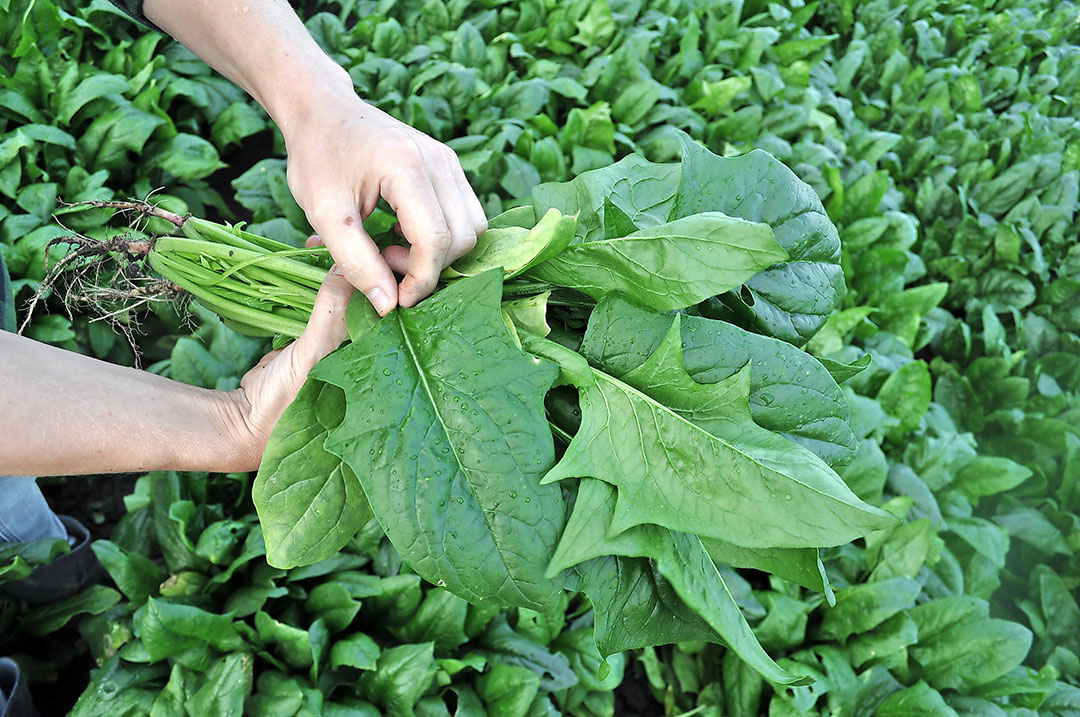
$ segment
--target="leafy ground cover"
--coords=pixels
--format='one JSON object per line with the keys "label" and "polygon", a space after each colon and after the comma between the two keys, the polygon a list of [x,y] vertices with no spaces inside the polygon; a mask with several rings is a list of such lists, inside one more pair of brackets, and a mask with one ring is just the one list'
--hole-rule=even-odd
{"label": "leafy ground cover", "polygon": [[[725,553],[723,578],[756,642],[788,673],[810,677],[803,686],[765,680],[733,652],[691,635],[675,645],[648,645],[602,662],[592,646],[604,621],[589,603],[566,592],[553,603],[480,608],[414,574],[371,521],[312,566],[272,568],[275,540],[256,523],[249,476],[147,476],[128,500],[129,514],[97,550],[115,582],[48,609],[5,603],[4,621],[28,635],[48,634],[79,614],[82,641],[101,665],[76,712],[219,712],[330,713],[368,706],[395,714],[614,713],[613,689],[623,677],[646,683],[666,714],[1074,714],[1080,709],[1077,583],[1078,345],[1076,337],[1078,13],[1073,4],[886,2],[792,5],[680,1],[471,3],[350,2],[310,8],[308,27],[371,101],[456,148],[490,215],[531,208],[533,224],[552,207],[577,217],[578,246],[669,220],[673,202],[688,214],[715,211],[769,225],[788,258],[695,299],[692,312],[602,299],[590,317],[565,313],[551,327],[585,336],[578,349],[600,370],[629,386],[640,363],[659,371],[681,339],[685,370],[700,384],[732,379],[742,363],[716,367],[715,343],[776,351],[777,365],[751,363],[748,391],[752,426],[785,435],[830,464],[857,497],[903,521],[822,553],[817,586],[754,555]],[[253,221],[258,232],[297,245],[309,228],[288,193],[280,147],[260,110],[175,45],[126,24],[101,0],[79,7],[40,1],[0,17],[5,49],[0,95],[0,246],[24,299],[43,277],[46,244],[59,233],[50,214],[84,235],[107,236],[108,212],[69,212],[64,201],[143,195],[163,185],[167,209]],[[204,386],[230,387],[267,344],[232,333],[207,313],[193,334],[162,304],[138,341],[153,369]],[[772,167],[754,149],[764,150],[795,172],[839,239],[836,260],[821,254],[827,228],[778,219],[752,189]],[[117,361],[132,360],[125,341],[103,323],[55,311],[31,316],[30,335]],[[730,181],[707,180],[675,200],[678,182],[643,170],[679,160],[684,170],[707,156],[678,131],[739,164]],[[577,500],[604,505],[608,483],[583,477],[589,457],[578,451],[567,477],[580,478]],[[550,284],[589,265],[568,256],[535,277]],[[256,144],[277,153],[246,169],[230,159]],[[11,576],[52,551],[40,546],[4,563]],[[783,372],[795,355],[808,357],[811,376]],[[619,325],[649,326],[636,347]],[[630,559],[664,572],[661,557]],[[603,391],[578,378],[579,397]],[[835,381],[823,394],[813,380]]]}

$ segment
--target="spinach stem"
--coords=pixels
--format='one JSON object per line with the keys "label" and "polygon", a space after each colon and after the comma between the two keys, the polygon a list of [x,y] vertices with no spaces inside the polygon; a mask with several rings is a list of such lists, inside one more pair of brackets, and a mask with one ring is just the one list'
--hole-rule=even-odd
{"label": "spinach stem", "polygon": [[241,304],[214,292],[191,280],[192,276],[180,269],[166,257],[157,252],[150,252],[149,259],[152,268],[164,278],[184,288],[208,308],[224,318],[232,319],[241,324],[296,338],[303,332],[307,322],[283,316]]}

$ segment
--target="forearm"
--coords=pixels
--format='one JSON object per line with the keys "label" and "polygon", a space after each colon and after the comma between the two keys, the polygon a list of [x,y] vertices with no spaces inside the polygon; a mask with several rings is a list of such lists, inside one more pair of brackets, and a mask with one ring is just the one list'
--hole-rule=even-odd
{"label": "forearm", "polygon": [[257,460],[239,439],[244,426],[234,404],[222,393],[194,387],[141,371],[113,365],[7,333],[0,333],[0,474],[56,475],[86,473],[135,472],[166,469],[224,471],[249,470]]}
{"label": "forearm", "polygon": [[352,93],[352,83],[346,72],[319,48],[288,3],[283,0],[147,0],[142,8],[146,16],[210,65],[242,87],[264,107],[284,133],[290,124],[297,122],[318,102],[318,93],[346,91]]}

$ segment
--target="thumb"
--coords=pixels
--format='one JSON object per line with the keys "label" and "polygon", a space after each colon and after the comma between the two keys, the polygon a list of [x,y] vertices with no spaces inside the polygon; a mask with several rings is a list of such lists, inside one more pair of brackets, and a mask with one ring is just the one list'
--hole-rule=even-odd
{"label": "thumb", "polygon": [[293,365],[301,377],[305,377],[317,362],[340,345],[347,333],[345,318],[347,306],[355,289],[335,267],[328,274],[318,291],[311,317],[304,331],[292,346],[293,354]]}
{"label": "thumb", "polygon": [[312,225],[330,252],[341,272],[351,285],[363,292],[380,316],[384,315],[394,308],[398,300],[397,286],[393,273],[374,242],[363,228],[362,219],[356,209],[346,204],[338,213],[321,213],[312,220]]}

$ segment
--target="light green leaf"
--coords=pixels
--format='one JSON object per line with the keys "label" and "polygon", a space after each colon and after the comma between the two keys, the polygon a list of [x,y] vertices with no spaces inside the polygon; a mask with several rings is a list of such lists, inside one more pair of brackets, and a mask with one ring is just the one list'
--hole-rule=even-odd
{"label": "light green leaf", "polygon": [[33,608],[20,619],[19,630],[29,635],[42,636],[61,628],[76,615],[81,614],[99,615],[118,603],[122,597],[119,592],[101,585],[94,585],[75,595]]}
{"label": "light green leaf", "polygon": [[714,561],[738,568],[746,568],[764,571],[824,594],[830,605],[834,603],[835,598],[817,548],[746,548],[712,538],[702,538],[701,543]]}
{"label": "light green leaf", "polygon": [[265,129],[268,125],[265,115],[249,102],[242,101],[233,103],[223,112],[215,118],[211,130],[211,136],[218,148],[223,149],[233,143],[239,144],[242,140]]}
{"label": "light green leaf", "polygon": [[881,717],[917,717],[922,714],[931,717],[958,717],[957,713],[949,706],[938,692],[930,687],[925,682],[921,681],[914,686],[892,693],[879,705],[875,714]]}
{"label": "light green leaf", "polygon": [[453,650],[466,642],[465,625],[469,606],[463,599],[444,589],[435,588],[428,591],[421,605],[409,621],[400,627],[391,628],[391,633],[400,640],[407,643],[434,642],[440,652]]}
{"label": "light green leaf", "polygon": [[161,117],[141,110],[132,105],[118,108],[96,118],[82,134],[78,141],[77,157],[81,166],[88,171],[95,171],[99,169],[119,169],[128,165],[128,152],[142,152],[145,144],[157,128],[166,122]]}
{"label": "light green leaf", "polygon": [[362,694],[386,709],[387,714],[396,717],[413,714],[413,707],[428,688],[435,676],[438,668],[433,656],[433,643],[399,645],[385,650],[378,657],[376,670],[365,672],[361,679]]}
{"label": "light green leaf", "polygon": [[308,631],[274,619],[265,612],[261,610],[255,614],[255,625],[258,635],[268,643],[275,646],[275,653],[288,665],[298,670],[305,670],[313,666],[313,659],[311,637]]}
{"label": "light green leaf", "polygon": [[583,173],[568,182],[541,184],[534,188],[532,194],[537,215],[542,215],[552,208],[557,208],[565,215],[578,214],[577,237],[587,242],[605,238],[604,206],[607,201],[620,209],[636,227],[647,228],[668,222],[678,185],[680,169],[678,164],[660,164],[649,162],[638,155],[632,154],[610,166]]}
{"label": "light green leaf", "polygon": [[210,657],[207,648],[212,647],[223,652],[229,652],[243,649],[245,644],[229,616],[211,613],[194,606],[175,603],[150,597],[144,607],[139,624],[139,632],[144,648],[152,660],[174,659],[189,668],[203,670],[208,669]]}
{"label": "light green leaf", "polygon": [[883,660],[918,641],[918,629],[916,624],[907,613],[899,613],[872,630],[850,638],[846,645],[846,652],[853,666],[857,668],[871,661]]}
{"label": "light green leaf", "polygon": [[[786,342],[745,331],[727,322],[687,315],[681,317],[683,358],[687,373],[698,383],[716,383],[730,377],[750,363],[750,408],[754,421],[764,428],[783,434],[806,447],[831,465],[849,463],[855,456],[858,445],[848,423],[848,406],[842,391],[821,363]],[[640,308],[613,294],[601,300],[592,313],[580,351],[594,364],[617,377],[621,377],[644,362],[660,343],[675,318]]]}
{"label": "light green leaf", "polygon": [[598,299],[611,292],[621,292],[642,305],[661,311],[685,308],[740,285],[761,270],[788,257],[774,240],[771,229],[765,224],[734,219],[718,212],[705,212],[641,230],[622,238],[602,239],[572,245],[556,257],[534,267],[528,275],[550,283],[575,289]]}
{"label": "light green leaf", "polygon": [[572,216],[564,216],[557,210],[553,209],[548,211],[534,227],[528,231],[515,227],[489,230],[478,237],[476,247],[443,272],[443,278],[462,276],[475,276],[499,266],[504,270],[508,279],[518,275],[530,268],[557,255],[567,247],[573,238],[576,219]]}
{"label": "light green leaf", "polygon": [[502,301],[502,308],[510,318],[514,325],[537,336],[546,337],[550,332],[550,328],[547,323],[547,302],[550,297],[550,290],[537,295],[515,300]]}
{"label": "light green leaf", "polygon": [[878,562],[866,581],[870,582],[900,577],[914,578],[929,558],[936,535],[928,519],[923,518],[894,528],[886,540],[877,548]]}
{"label": "light green leaf", "polygon": [[241,717],[244,713],[244,702],[251,692],[253,679],[252,675],[254,659],[249,652],[235,652],[227,655],[214,663],[206,675],[206,681],[185,704],[188,714],[213,715],[223,717]]}
{"label": "light green leaf", "polygon": [[167,578],[167,572],[144,555],[126,550],[112,542],[103,539],[90,544],[94,554],[106,569],[113,580],[124,594],[136,606],[145,601],[147,597],[157,594],[159,584]]}
{"label": "light green leaf", "polygon": [[830,639],[845,641],[850,635],[868,631],[913,604],[921,589],[920,584],[908,578],[894,578],[884,581],[855,585],[836,591],[836,606],[825,609],[820,629],[822,635]]}
{"label": "light green leaf", "polygon": [[976,620],[955,623],[931,636],[924,636],[920,630],[919,645],[909,649],[909,657],[916,666],[915,673],[939,689],[956,689],[964,691],[991,682],[1019,666],[1027,655],[1032,642],[1032,633],[1020,623],[999,619],[983,618]]}
{"label": "light green leaf", "polygon": [[217,149],[208,141],[195,135],[180,133],[167,141],[155,154],[154,159],[157,165],[179,179],[201,179],[226,166],[220,159]]}
{"label": "light green leaf", "polygon": [[899,430],[905,432],[915,430],[929,407],[932,397],[931,378],[926,363],[920,360],[907,363],[891,374],[879,390],[876,398],[886,412],[900,420]]}
{"label": "light green leaf", "polygon": [[607,480],[619,488],[612,530],[618,533],[637,524],[652,523],[752,548],[797,548],[836,545],[894,523],[893,517],[860,501],[822,461],[806,449],[753,423],[748,407],[749,373],[746,369],[716,384],[697,384],[686,374],[681,357],[680,321],[676,320],[662,343],[650,359],[620,380],[588,366],[577,354],[544,339],[522,336],[527,349],[560,363],[565,378],[579,388],[583,422],[560,463],[545,476],[544,483],[585,476]]}
{"label": "light green leaf", "polygon": [[534,672],[524,667],[496,662],[491,669],[477,680],[477,692],[486,705],[489,714],[505,715],[507,717],[525,717],[540,688],[540,677]]}
{"label": "light green leaf", "polygon": [[374,670],[380,651],[378,644],[367,635],[362,633],[357,633],[335,641],[330,651],[330,666],[334,669],[344,666],[362,670]]}
{"label": "light green leaf", "polygon": [[588,597],[595,610],[595,641],[600,654],[605,657],[622,651],[652,646],[662,642],[707,641],[715,638],[715,631],[684,603],[667,580],[660,575],[654,563],[648,559],[607,556],[588,561],[574,569],[580,580],[580,588]]}

